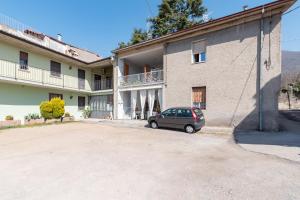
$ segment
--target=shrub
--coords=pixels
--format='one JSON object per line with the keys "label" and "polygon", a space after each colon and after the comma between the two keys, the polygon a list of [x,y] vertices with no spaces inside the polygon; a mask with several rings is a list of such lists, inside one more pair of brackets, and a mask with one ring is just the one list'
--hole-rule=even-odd
{"label": "shrub", "polygon": [[37,113],[31,113],[25,116],[25,118],[26,121],[34,120],[39,119],[41,118],[39,114]]}
{"label": "shrub", "polygon": [[58,119],[61,118],[64,114],[65,111],[64,106],[64,100],[62,100],[59,98],[54,98],[49,101],[45,101],[40,104],[40,108],[41,116],[46,120],[56,118],[54,119]]}
{"label": "shrub", "polygon": [[45,120],[50,119],[54,119],[52,118],[58,119],[62,117],[64,115],[65,111],[65,102],[59,98],[54,98],[49,101],[43,101],[40,106],[40,111],[42,116]]}
{"label": "shrub", "polygon": [[64,105],[65,105],[64,100],[62,100],[59,98],[52,98],[54,99],[50,99],[52,100],[50,101],[53,107],[53,118],[58,119],[62,117],[63,117],[63,116],[65,112]]}
{"label": "shrub", "polygon": [[14,119],[12,115],[9,115],[5,117],[5,120],[9,121],[14,120]]}
{"label": "shrub", "polygon": [[53,107],[51,102],[47,101],[43,101],[40,105],[40,111],[41,115],[45,120],[52,119],[53,117]]}
{"label": "shrub", "polygon": [[66,112],[64,115],[64,117],[71,117],[71,116],[69,112]]}
{"label": "shrub", "polygon": [[83,110],[83,116],[85,119],[90,117],[91,116],[91,112],[90,108],[87,108]]}

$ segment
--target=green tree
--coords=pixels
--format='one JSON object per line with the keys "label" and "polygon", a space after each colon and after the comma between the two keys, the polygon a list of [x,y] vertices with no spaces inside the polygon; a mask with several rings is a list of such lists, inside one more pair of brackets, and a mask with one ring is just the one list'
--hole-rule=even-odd
{"label": "green tree", "polygon": [[145,31],[141,29],[137,29],[135,28],[133,32],[131,37],[130,42],[131,45],[139,43],[144,41],[148,39],[148,33]]}
{"label": "green tree", "polygon": [[[148,22],[150,22],[150,29],[149,33],[152,38],[160,37],[170,33],[173,33],[180,30],[188,28],[203,21],[202,18],[203,14],[207,12],[207,9],[203,5],[203,0],[162,0],[162,3],[158,7],[158,15],[154,17],[148,19]],[[149,39],[147,31],[140,29],[134,29],[130,40],[127,44],[123,42],[119,43],[119,48],[123,48],[130,45],[136,44]]]}
{"label": "green tree", "polygon": [[141,29],[134,28],[133,33],[132,33],[130,41],[126,44],[125,42],[121,42],[117,45],[119,45],[119,48],[123,48],[128,46],[131,45],[139,43],[144,41],[148,39],[148,34],[145,30]]}
{"label": "green tree", "polygon": [[300,98],[300,81],[298,81],[294,84],[293,84],[292,88],[293,86],[293,92],[296,98],[297,97],[299,100]]}
{"label": "green tree", "polygon": [[159,11],[157,17],[149,18],[148,20],[151,24],[150,32],[153,38],[159,37],[164,35],[178,31],[183,29],[188,28],[194,25],[202,22],[202,16],[208,10],[201,4],[203,4],[202,0],[163,0],[161,4],[158,7]]}

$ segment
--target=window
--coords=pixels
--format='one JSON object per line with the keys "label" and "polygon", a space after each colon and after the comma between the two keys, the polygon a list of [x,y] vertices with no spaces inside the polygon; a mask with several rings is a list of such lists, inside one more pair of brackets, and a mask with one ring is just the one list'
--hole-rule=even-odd
{"label": "window", "polygon": [[177,117],[192,117],[192,113],[191,109],[178,109],[177,112]]}
{"label": "window", "polygon": [[57,97],[61,99],[63,99],[63,95],[61,94],[49,93],[49,100],[50,100]]}
{"label": "window", "polygon": [[28,70],[28,53],[20,51],[19,61],[20,67],[20,69],[24,70]]}
{"label": "window", "polygon": [[51,75],[53,76],[60,77],[61,75],[61,64],[57,62],[53,61],[50,61],[50,67]]}
{"label": "window", "polygon": [[111,89],[112,87],[112,77],[106,77],[106,89]]}
{"label": "window", "polygon": [[85,70],[78,69],[78,88],[81,89],[85,89]]}
{"label": "window", "polygon": [[197,107],[201,109],[206,109],[206,87],[196,87],[192,88],[192,98],[193,106]]}
{"label": "window", "polygon": [[165,111],[161,114],[168,117],[175,117],[176,115],[176,109],[169,109]]}
{"label": "window", "polygon": [[199,42],[194,42],[192,43],[193,63],[198,63],[205,62],[206,60],[206,45],[205,41],[197,41]]}
{"label": "window", "polygon": [[85,109],[85,97],[83,96],[78,96],[78,109],[81,110]]}

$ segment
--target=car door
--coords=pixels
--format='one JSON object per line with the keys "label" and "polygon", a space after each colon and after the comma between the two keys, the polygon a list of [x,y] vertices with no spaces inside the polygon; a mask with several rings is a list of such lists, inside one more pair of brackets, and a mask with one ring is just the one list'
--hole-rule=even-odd
{"label": "car door", "polygon": [[160,115],[160,117],[157,121],[159,126],[164,127],[170,128],[174,128],[175,121],[176,117],[176,109],[169,109],[165,111]]}
{"label": "car door", "polygon": [[177,113],[175,123],[176,128],[183,129],[184,129],[185,125],[189,124],[193,124],[192,117],[192,113],[191,109],[183,108],[179,109],[177,109]]}

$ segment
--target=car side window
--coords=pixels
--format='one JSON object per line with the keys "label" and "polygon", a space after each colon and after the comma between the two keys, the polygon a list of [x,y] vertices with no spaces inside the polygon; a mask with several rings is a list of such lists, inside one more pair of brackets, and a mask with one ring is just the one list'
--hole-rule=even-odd
{"label": "car side window", "polygon": [[170,117],[176,116],[176,109],[169,109],[165,111],[161,114],[168,117]]}
{"label": "car side window", "polygon": [[177,112],[177,117],[192,117],[192,111],[189,109],[178,109]]}

